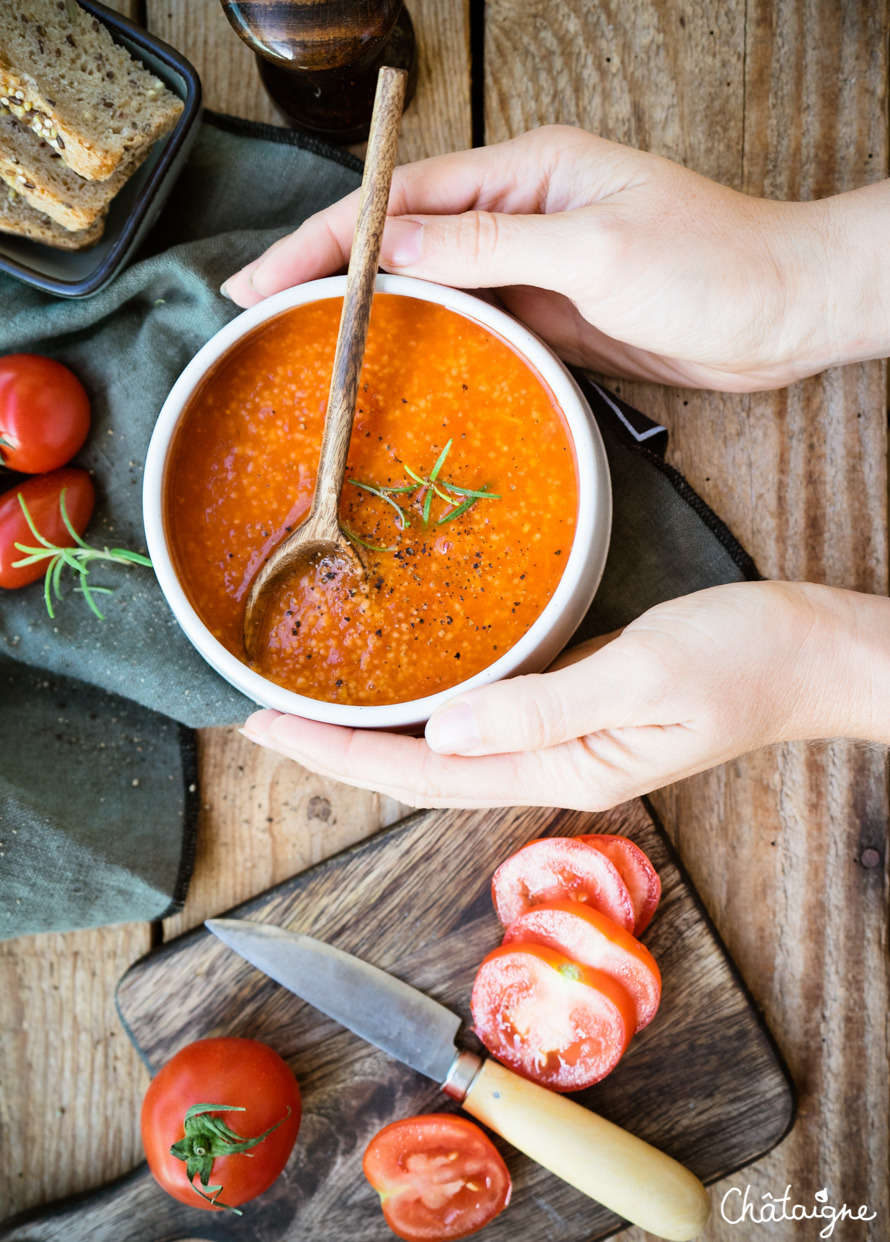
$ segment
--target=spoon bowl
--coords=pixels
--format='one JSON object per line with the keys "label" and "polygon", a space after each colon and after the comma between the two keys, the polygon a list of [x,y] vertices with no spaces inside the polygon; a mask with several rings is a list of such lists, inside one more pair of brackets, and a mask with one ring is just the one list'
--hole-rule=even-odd
{"label": "spoon bowl", "polygon": [[310,516],[297,530],[274,549],[255,578],[251,588],[244,620],[244,646],[249,658],[254,659],[260,648],[260,642],[269,606],[284,582],[325,563],[336,564],[362,578],[367,576],[366,566],[357,549],[339,527],[334,538],[330,538],[325,525],[322,535],[314,534],[318,521]]}

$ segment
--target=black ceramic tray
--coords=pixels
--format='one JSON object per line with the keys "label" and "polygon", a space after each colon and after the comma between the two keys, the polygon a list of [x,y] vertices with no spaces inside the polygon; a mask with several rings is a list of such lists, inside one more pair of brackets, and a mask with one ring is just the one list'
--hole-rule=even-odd
{"label": "black ceramic tray", "polygon": [[111,35],[183,100],[184,110],[174,129],[156,143],[148,158],[122,188],[111,204],[102,241],[84,251],[65,251],[13,235],[0,233],[0,271],[5,271],[49,293],[70,298],[87,296],[100,290],[122,269],[155,221],[183,165],[197,132],[201,113],[201,83],[195,69],[182,55],[138,26],[94,0],[79,0],[80,6],[107,25]]}

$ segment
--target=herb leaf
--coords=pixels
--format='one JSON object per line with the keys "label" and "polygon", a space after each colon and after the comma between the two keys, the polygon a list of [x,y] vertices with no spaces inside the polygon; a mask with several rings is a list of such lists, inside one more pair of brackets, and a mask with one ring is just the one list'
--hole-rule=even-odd
{"label": "herb leaf", "polygon": [[453,444],[453,438],[450,438],[440,454],[430,473],[429,478],[430,483],[434,483],[438,476],[442,466]]}
{"label": "herb leaf", "polygon": [[400,529],[404,529],[411,524],[404,510],[388,495],[386,490],[365,483],[355,479],[349,479],[348,481],[357,487],[379,497],[391,505],[398,515]]}
{"label": "herb leaf", "polygon": [[44,560],[48,561],[44,582],[44,597],[49,617],[55,619],[53,599],[62,600],[60,581],[63,568],[67,565],[79,578],[77,589],[100,621],[106,619],[93,598],[94,593],[112,593],[110,588],[90,587],[87,579],[89,574],[88,563],[99,560],[122,564],[132,563],[151,567],[151,561],[147,556],[125,549],[96,549],[87,544],[74,528],[70,520],[65,503],[65,488],[59,496],[60,513],[67,531],[75,541],[75,548],[54,545],[37,530],[22,494],[18,492],[18,500],[29,529],[40,546],[32,547],[16,542],[14,546],[26,556],[12,563],[12,567],[24,567]]}
{"label": "herb leaf", "polygon": [[437,525],[445,524],[461,516],[471,508],[476,502],[476,498],[472,497],[466,500],[450,513],[438,520]]}

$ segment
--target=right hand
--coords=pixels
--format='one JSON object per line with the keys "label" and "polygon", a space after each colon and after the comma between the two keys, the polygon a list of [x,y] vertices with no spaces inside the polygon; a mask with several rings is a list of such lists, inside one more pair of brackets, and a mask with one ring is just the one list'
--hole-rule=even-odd
{"label": "right hand", "polygon": [[334,725],[263,710],[246,721],[245,736],[292,759],[320,775],[381,792],[413,806],[488,807],[530,804],[600,811],[763,746],[786,741],[847,736],[890,745],[890,707],[884,687],[890,683],[890,599],[810,584],[767,582],[723,584],[655,606],[614,637],[599,638],[567,652],[545,674],[530,674],[455,693],[427,722],[425,739]]}
{"label": "right hand", "polygon": [[[834,364],[890,353],[890,279],[873,235],[890,207],[890,181],[815,203],[785,203],[753,198],[717,184],[663,158],[619,145],[578,129],[551,125],[496,146],[446,155],[396,169],[380,261],[383,269],[463,288],[497,288],[501,302],[571,362],[609,374],[726,391],[748,391],[782,386]],[[341,271],[348,261],[357,211],[358,191],[312,217],[227,281],[223,292],[245,308],[287,287]]]}

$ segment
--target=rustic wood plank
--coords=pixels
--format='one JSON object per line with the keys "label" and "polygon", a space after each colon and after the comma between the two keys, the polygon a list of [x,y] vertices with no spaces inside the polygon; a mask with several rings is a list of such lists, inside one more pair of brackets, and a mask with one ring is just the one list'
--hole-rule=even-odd
{"label": "rustic wood plank", "polygon": [[203,802],[198,831],[198,844],[194,875],[184,910],[163,923],[166,939],[202,922],[204,918],[243,901],[393,823],[405,812],[395,800],[327,780],[244,739],[235,728],[202,730],[199,734],[199,765]]}
{"label": "rustic wood plank", "polygon": [[149,1076],[122,1029],[114,1005],[115,986],[122,972],[151,947],[149,925],[133,924],[98,930],[24,937],[0,943],[0,994],[4,1018],[0,1030],[0,1218],[33,1204],[83,1190],[124,1172],[143,1157],[137,1119]]}
{"label": "rustic wood plank", "polygon": [[[750,1171],[714,1188],[718,1196],[734,1185],[779,1195],[790,1182],[800,1203],[827,1185],[833,1202],[867,1203],[878,1216],[872,1226],[857,1225],[857,1237],[885,1237],[888,1208],[888,1064],[882,1029],[887,1010],[886,909],[884,868],[865,869],[859,861],[863,848],[873,845],[886,860],[887,802],[883,758],[869,749],[837,743],[823,746],[790,746],[756,754],[662,792],[656,800],[689,868],[791,1064],[802,1095],[800,1121],[780,1148]],[[887,176],[886,3],[829,4],[828,0],[762,0],[742,5],[664,3],[544,5],[536,0],[491,0],[486,31],[486,138],[495,142],[543,122],[565,121],[659,152],[746,192],[781,198],[815,198]],[[884,594],[887,589],[886,387],[881,363],[834,371],[780,393],[733,397],[620,383],[621,394],[671,427],[671,459],[736,531],[767,576],[801,578]],[[738,1231],[716,1219],[705,1237],[728,1242]]]}

